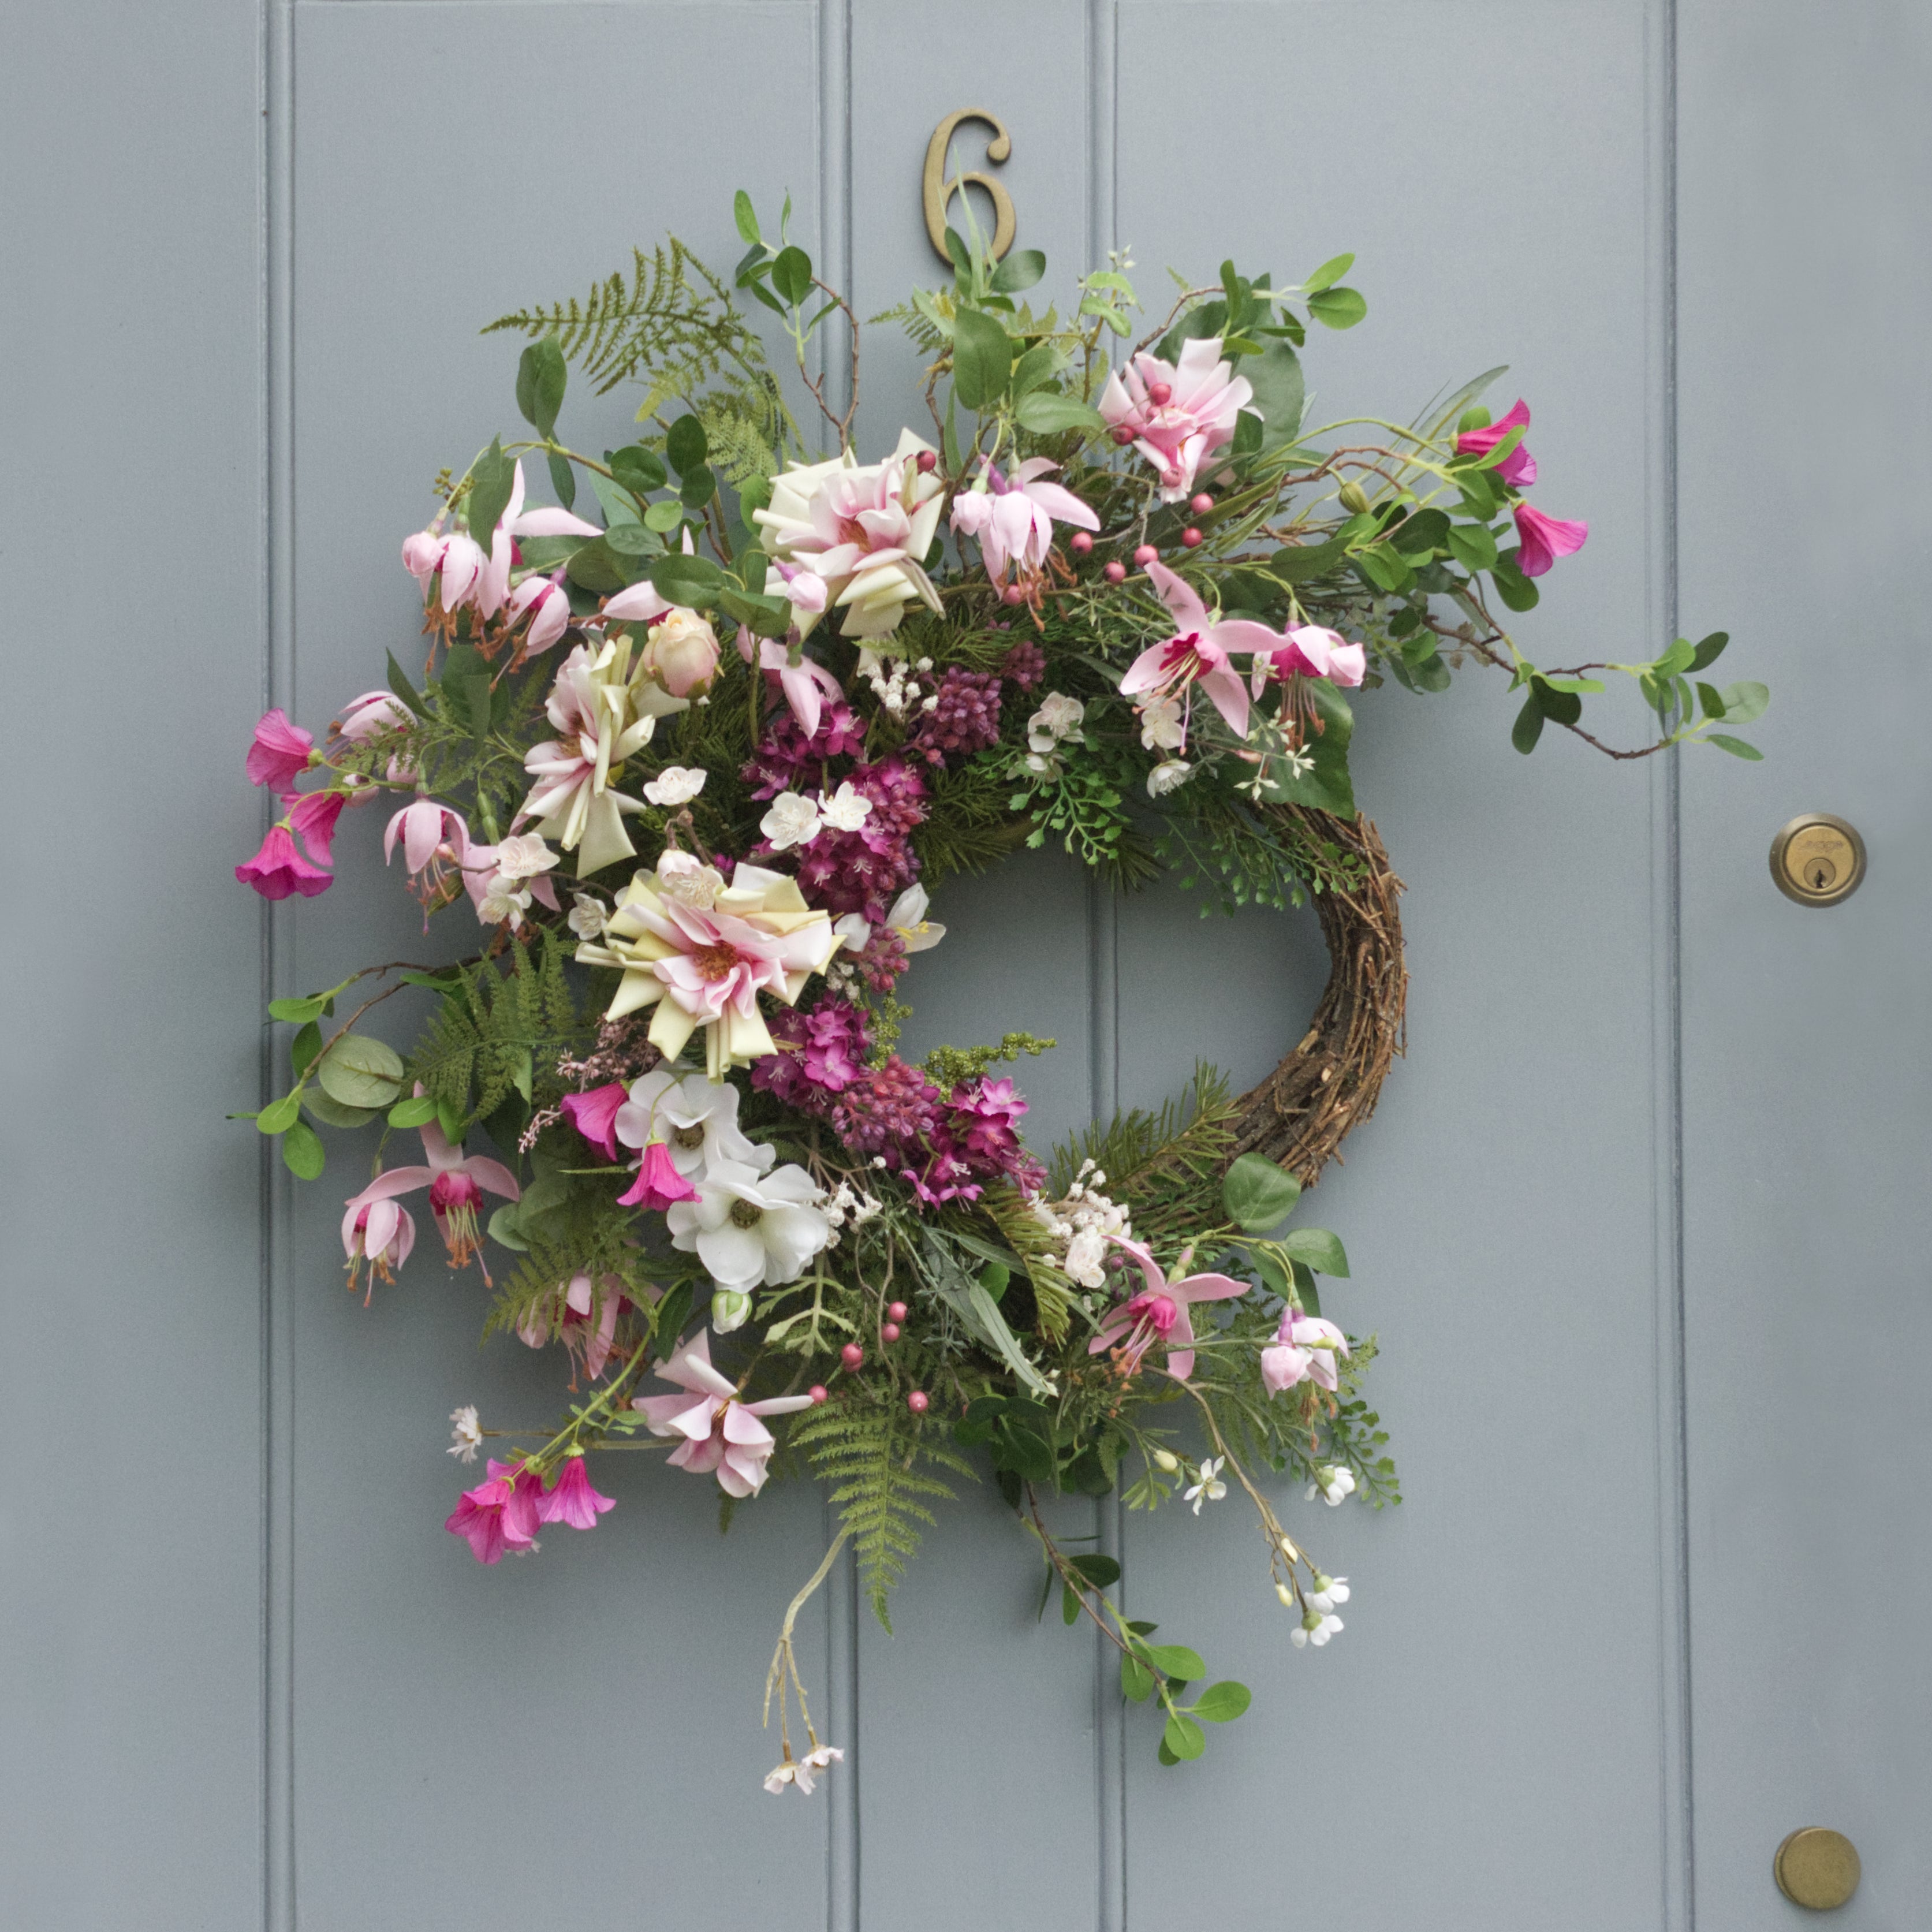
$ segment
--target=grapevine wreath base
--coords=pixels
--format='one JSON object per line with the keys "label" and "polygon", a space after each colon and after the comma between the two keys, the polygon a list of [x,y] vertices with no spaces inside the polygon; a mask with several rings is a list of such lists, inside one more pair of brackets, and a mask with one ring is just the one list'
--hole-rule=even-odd
{"label": "grapevine wreath base", "polygon": [[[650,1450],[719,1490],[722,1522],[781,1473],[824,1480],[841,1527],[784,1618],[766,1690],[782,1738],[767,1789],[806,1792],[842,1753],[813,1728],[792,1643],[796,1618],[848,1539],[878,1617],[938,1504],[988,1473],[1037,1548],[1067,1624],[1088,1618],[1118,1652],[1123,1695],[1157,1711],[1161,1761],[1190,1760],[1251,1696],[1117,1604],[1118,1563],[1055,1540],[1039,1501],[1056,1491],[1202,1512],[1239,1489],[1252,1504],[1291,1645],[1325,1646],[1349,1594],[1284,1526],[1263,1485],[1292,1477],[1330,1505],[1398,1500],[1386,1436],[1360,1390],[1376,1344],[1322,1313],[1318,1280],[1348,1274],[1341,1240],[1288,1216],[1376,1098],[1402,1036],[1406,983],[1396,877],[1349,777],[1350,690],[1394,681],[1424,701],[1467,665],[1501,670],[1521,698],[1511,741],[1528,754],[1549,725],[1598,745],[1580,715],[1611,671],[1634,680],[1659,727],[1646,752],[1696,741],[1755,758],[1731,730],[1764,709],[1763,686],[1702,682],[1723,634],[1632,664],[1534,665],[1492,614],[1532,607],[1540,580],[1588,532],[1538,507],[1525,404],[1492,421],[1480,379],[1414,419],[1304,425],[1300,352],[1310,325],[1352,327],[1366,310],[1340,256],[1288,288],[1226,263],[1128,348],[1138,302],[1122,260],[1081,278],[1064,314],[1030,303],[1046,262],[948,231],[953,277],[889,313],[924,357],[923,432],[868,457],[853,446],[861,322],[784,232],[770,240],[740,194],[743,257],[728,280],[674,241],[578,299],[501,319],[523,336],[515,403],[532,432],[439,478],[434,518],[402,547],[423,602],[423,659],[345,704],[322,742],[275,710],[258,726],[246,768],[280,810],[240,879],[270,899],[325,892],[343,812],[382,802],[386,859],[464,956],[449,965],[375,968],[269,1010],[291,1028],[287,1087],[252,1117],[302,1178],[323,1174],[326,1132],[362,1165],[340,1228],[351,1287],[386,1292],[414,1245],[420,1193],[449,1257],[490,1293],[484,1332],[564,1356],[568,1400],[554,1426],[500,1430],[459,1408],[452,1455],[500,1448],[446,1522],[482,1563],[530,1555],[616,1506],[591,1480],[594,1457]],[[916,955],[943,940],[928,891],[1051,840],[1121,891],[1172,871],[1213,910],[1315,905],[1332,969],[1307,1034],[1261,1084],[1238,1098],[1211,1067],[1158,1113],[1126,1113],[1043,1159],[1022,1136],[1027,1103],[1002,1067],[1052,1046],[1023,1034],[908,1062],[896,1051]],[[559,436],[571,369],[598,390],[641,386],[637,440],[593,456]],[[748,318],[776,316],[831,448],[813,448]],[[434,995],[428,1024],[405,1055],[362,1023],[404,985]],[[850,406],[826,402],[818,332],[850,343]]]}

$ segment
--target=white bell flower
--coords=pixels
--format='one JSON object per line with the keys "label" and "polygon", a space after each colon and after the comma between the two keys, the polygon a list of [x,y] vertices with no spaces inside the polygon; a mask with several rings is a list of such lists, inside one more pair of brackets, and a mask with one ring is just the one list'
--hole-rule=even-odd
{"label": "white bell flower", "polygon": [[1318,1571],[1314,1577],[1315,1588],[1309,1594],[1307,1601],[1312,1608],[1325,1616],[1348,1600],[1351,1593],[1346,1578],[1329,1576]]}

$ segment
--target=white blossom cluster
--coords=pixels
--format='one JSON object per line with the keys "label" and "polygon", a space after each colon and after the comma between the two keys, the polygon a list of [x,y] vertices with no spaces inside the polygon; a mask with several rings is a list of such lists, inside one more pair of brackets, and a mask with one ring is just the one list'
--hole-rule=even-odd
{"label": "white blossom cluster", "polygon": [[1047,776],[1059,770],[1058,749],[1064,740],[1081,732],[1084,724],[1084,706],[1081,701],[1064,693],[1049,692],[1028,722],[1028,752],[1023,761],[1026,771],[1036,776]]}
{"label": "white blossom cluster", "polygon": [[820,1210],[832,1232],[826,1245],[828,1250],[838,1246],[843,1230],[848,1226],[855,1229],[862,1226],[883,1211],[883,1204],[873,1196],[854,1190],[849,1184],[844,1183],[820,1205]]}
{"label": "white blossom cluster", "polygon": [[1106,1256],[1114,1240],[1132,1238],[1128,1210],[1100,1192],[1108,1178],[1090,1159],[1084,1162],[1064,1200],[1050,1203],[1035,1196],[1031,1203],[1034,1215],[1056,1240],[1067,1244],[1063,1256],[1054,1263],[1061,1272],[1082,1286],[1097,1289],[1105,1284]]}
{"label": "white blossom cluster", "polygon": [[[861,669],[881,707],[895,718],[902,717],[919,693],[916,677],[933,670],[933,661],[929,658],[922,658],[910,666],[903,660],[886,658],[876,661],[868,667],[862,662]],[[922,708],[928,712],[937,709],[937,694],[925,698]]]}

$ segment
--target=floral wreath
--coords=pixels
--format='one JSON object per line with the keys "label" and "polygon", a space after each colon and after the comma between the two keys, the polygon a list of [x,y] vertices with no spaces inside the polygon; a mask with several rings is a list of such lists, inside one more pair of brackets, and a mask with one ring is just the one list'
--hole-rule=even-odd
{"label": "floral wreath", "polygon": [[[1068,1624],[1088,1618],[1118,1652],[1123,1694],[1157,1708],[1161,1762],[1191,1760],[1251,1695],[1116,1606],[1114,1560],[1063,1548],[1042,1516],[1042,1491],[1202,1506],[1245,1492],[1293,1646],[1324,1646],[1349,1592],[1282,1523],[1263,1484],[1288,1474],[1330,1504],[1400,1500],[1385,1432],[1360,1390],[1376,1345],[1322,1314],[1317,1280],[1348,1271],[1335,1234],[1286,1222],[1401,1051],[1406,982],[1395,876],[1350,784],[1348,689],[1389,681],[1428,694],[1468,663],[1503,669],[1523,700],[1511,736],[1526,754],[1551,723],[1584,738],[1582,703],[1612,670],[1636,680],[1660,728],[1631,757],[1694,741],[1756,758],[1728,728],[1763,710],[1763,686],[1700,682],[1724,634],[1633,664],[1534,665],[1491,613],[1523,610],[1588,529],[1538,507],[1525,404],[1492,422],[1476,381],[1406,426],[1370,418],[1306,428],[1300,358],[1308,322],[1347,328],[1366,313],[1342,255],[1292,287],[1225,266],[1114,363],[1138,304],[1123,257],[1079,280],[1070,314],[1024,302],[1046,262],[947,231],[953,280],[888,312],[922,353],[930,430],[866,462],[852,448],[860,322],[785,232],[771,244],[742,192],[735,212],[747,251],[728,284],[674,240],[590,293],[491,324],[524,334],[515,399],[534,433],[438,478],[436,515],[402,548],[422,596],[427,662],[350,702],[320,745],[277,710],[258,726],[246,772],[283,809],[238,878],[271,900],[326,891],[340,813],[394,794],[383,847],[429,916],[448,913],[476,943],[454,964],[374,968],[268,1010],[292,1027],[290,1085],[253,1118],[302,1179],[324,1171],[322,1130],[381,1136],[341,1222],[350,1284],[368,1298],[410,1255],[420,1191],[449,1257],[492,1292],[484,1328],[566,1355],[572,1400],[554,1426],[500,1431],[458,1409],[453,1456],[504,1443],[447,1520],[484,1564],[534,1552],[545,1525],[589,1532],[614,1504],[591,1480],[592,1455],[650,1449],[719,1487],[723,1520],[781,1471],[825,1480],[842,1527],[784,1618],[765,1693],[782,1740],[767,1789],[806,1791],[842,1754],[813,1727],[791,1638],[796,1617],[848,1539],[878,1617],[935,1505],[986,1467],[1039,1550]],[[1026,1102],[1001,1066],[1053,1046],[1023,1033],[910,1063],[896,1052],[911,959],[942,940],[928,890],[1052,839],[1122,890],[1174,868],[1212,909],[1315,905],[1333,969],[1307,1034],[1261,1086],[1238,1097],[1211,1067],[1159,1113],[1127,1112],[1044,1159],[1022,1138]],[[594,459],[556,436],[570,364],[603,392],[641,384],[638,440]],[[837,452],[817,460],[741,300],[775,314]],[[360,1028],[406,985],[435,999],[406,1055]],[[814,338],[836,316],[850,338],[848,406],[828,403]],[[530,506],[524,458],[542,458],[557,504]],[[391,1136],[415,1133],[422,1160],[389,1166]]]}

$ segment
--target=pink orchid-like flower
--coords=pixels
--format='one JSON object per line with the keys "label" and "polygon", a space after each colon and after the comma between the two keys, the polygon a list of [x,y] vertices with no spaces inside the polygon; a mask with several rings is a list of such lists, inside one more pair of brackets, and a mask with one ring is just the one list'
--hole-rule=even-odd
{"label": "pink orchid-like flower", "polygon": [[759,665],[762,671],[776,675],[781,690],[800,728],[808,739],[816,735],[823,714],[823,701],[827,697],[836,701],[843,699],[844,690],[832,674],[800,650],[796,664],[786,644],[776,639],[759,640]]}
{"label": "pink orchid-like flower", "polygon": [[1260,1366],[1263,1382],[1271,1393],[1281,1393],[1307,1378],[1332,1393],[1339,1388],[1335,1356],[1351,1353],[1345,1335],[1336,1324],[1318,1317],[1308,1316],[1291,1305],[1283,1308],[1274,1345],[1261,1352]]}
{"label": "pink orchid-like flower", "polygon": [[432,799],[420,797],[394,814],[385,830],[385,863],[391,862],[400,836],[414,890],[428,910],[454,892],[448,890],[451,874],[456,874],[475,904],[480,908],[496,870],[495,848],[473,845],[462,815]]}
{"label": "pink orchid-like flower", "polygon": [[1284,640],[1266,658],[1257,652],[1253,662],[1252,689],[1257,697],[1270,678],[1280,682],[1295,675],[1325,679],[1339,686],[1352,688],[1362,685],[1367,667],[1364,646],[1345,640],[1338,632],[1318,626],[1290,626],[1283,634]]}
{"label": "pink orchid-like flower", "polygon": [[1157,1344],[1166,1351],[1168,1373],[1184,1381],[1191,1374],[1196,1352],[1190,1309],[1193,1303],[1238,1297],[1247,1293],[1249,1285],[1218,1274],[1198,1274],[1170,1280],[1147,1247],[1117,1235],[1110,1244],[1128,1253],[1138,1265],[1147,1283],[1146,1288],[1108,1312],[1088,1346],[1090,1354],[1120,1347],[1124,1373],[1137,1373],[1147,1350]]}
{"label": "pink orchid-like flower", "polygon": [[[819,589],[804,584],[804,574],[818,580],[827,608],[844,608],[843,634],[866,643],[895,631],[908,604],[917,598],[939,614],[944,607],[923,567],[941,514],[943,485],[937,473],[920,469],[917,458],[930,448],[906,429],[890,458],[861,466],[846,456],[811,465],[794,465],[774,478],[770,503],[752,512],[773,564],[766,574],[766,594],[787,597],[798,614],[802,636],[817,623]],[[788,577],[782,566],[797,566]]]}
{"label": "pink orchid-like flower", "polygon": [[652,1139],[643,1148],[635,1179],[628,1191],[618,1197],[619,1205],[638,1207],[650,1212],[664,1212],[676,1203],[698,1198],[698,1190],[677,1167],[665,1142]]}
{"label": "pink orchid-like flower", "polygon": [[[1508,412],[1498,422],[1486,428],[1458,434],[1454,447],[1457,454],[1487,454],[1519,427],[1527,429],[1531,418],[1527,404],[1520,398]],[[1533,484],[1537,479],[1538,466],[1523,442],[1520,442],[1495,469],[1497,475],[1510,488],[1522,489]]]}
{"label": "pink orchid-like flower", "polygon": [[757,1494],[766,1479],[768,1462],[777,1444],[760,1418],[794,1412],[812,1406],[810,1395],[776,1397],[749,1405],[740,1400],[736,1387],[711,1364],[707,1330],[703,1330],[655,1373],[688,1393],[633,1398],[632,1408],[645,1415],[652,1432],[662,1438],[681,1434],[686,1439],[667,1460],[698,1474],[716,1470],[720,1486],[729,1495],[740,1498]]}
{"label": "pink orchid-like flower", "polygon": [[1130,668],[1119,687],[1125,696],[1150,691],[1169,695],[1190,691],[1198,682],[1237,736],[1246,737],[1250,701],[1247,689],[1229,664],[1232,652],[1272,654],[1282,643],[1281,636],[1258,621],[1212,618],[1192,586],[1167,567],[1155,561],[1146,571],[1175,622],[1177,634],[1142,652]]}
{"label": "pink orchid-like flower", "polygon": [[542,1491],[542,1479],[526,1466],[506,1464],[491,1458],[488,1462],[488,1480],[463,1493],[455,1509],[446,1522],[446,1530],[468,1539],[477,1561],[488,1565],[500,1561],[507,1548],[523,1551],[534,1546],[539,1522],[538,1508]]}
{"label": "pink orchid-like flower", "polygon": [[1017,465],[1010,480],[990,461],[983,465],[982,487],[954,496],[950,521],[954,532],[976,538],[989,578],[995,584],[1004,583],[1010,564],[1016,563],[1022,577],[1033,577],[1043,567],[1052,544],[1054,520],[1093,532],[1100,526],[1094,511],[1061,485],[1041,480],[1060,466],[1048,459],[1036,456]]}
{"label": "pink orchid-like flower", "polygon": [[560,568],[550,577],[532,573],[508,592],[506,608],[513,624],[528,615],[531,621],[519,646],[518,656],[526,658],[548,650],[562,636],[572,619],[568,598],[563,587],[564,571]]}
{"label": "pink orchid-like flower", "polygon": [[250,784],[286,793],[310,762],[314,742],[311,734],[290,723],[282,709],[275,708],[266,713],[256,725],[244,764]]}
{"label": "pink orchid-like flower", "polygon": [[308,794],[295,800],[287,820],[292,830],[299,834],[311,857],[320,865],[332,867],[332,840],[336,824],[348,800],[346,793],[334,790]]}
{"label": "pink orchid-like flower", "polygon": [[513,1202],[520,1198],[520,1187],[514,1176],[497,1161],[483,1155],[466,1155],[460,1148],[452,1149],[438,1124],[432,1120],[419,1130],[428,1165],[386,1170],[347,1203],[342,1233],[353,1278],[358,1251],[356,1240],[364,1210],[368,1210],[365,1246],[377,1246],[374,1209],[419,1187],[428,1186],[433,1216],[449,1253],[451,1268],[461,1268],[482,1253],[482,1238],[478,1218],[484,1188]]}
{"label": "pink orchid-like flower", "polygon": [[1538,577],[1550,570],[1558,557],[1574,554],[1583,547],[1589,532],[1587,523],[1556,519],[1525,502],[1517,502],[1512,508],[1520,542],[1519,567],[1526,577]]}
{"label": "pink orchid-like flower", "polygon": [[464,532],[442,533],[440,514],[430,527],[406,539],[402,549],[403,562],[417,580],[427,604],[439,575],[441,581],[441,601],[445,611],[452,611],[472,597],[482,576],[487,560],[481,546]]}
{"label": "pink orchid-like flower", "polygon": [[586,1460],[580,1450],[568,1454],[552,1486],[538,1501],[536,1510],[542,1522],[560,1522],[578,1530],[595,1528],[598,1516],[616,1507],[616,1500],[596,1492],[590,1480]]}
{"label": "pink orchid-like flower", "polygon": [[612,1082],[580,1094],[565,1095],[559,1104],[562,1114],[592,1146],[602,1149],[608,1160],[615,1161],[618,1157],[614,1126],[618,1111],[627,1102],[627,1089],[622,1082]]}
{"label": "pink orchid-like flower", "polygon": [[1253,389],[1246,378],[1233,376],[1231,364],[1222,359],[1221,338],[1191,339],[1183,346],[1178,363],[1172,365],[1149,352],[1137,355],[1126,369],[1112,374],[1100,399],[1099,412],[1114,429],[1130,431],[1137,451],[1157,472],[1163,501],[1175,502],[1191,494],[1200,466],[1234,437],[1238,416],[1252,401]]}
{"label": "pink orchid-like flower", "polygon": [[622,1304],[631,1298],[618,1277],[605,1274],[594,1282],[589,1272],[578,1272],[566,1285],[554,1309],[546,1298],[534,1303],[518,1327],[518,1336],[531,1348],[543,1347],[551,1339],[554,1314],[554,1334],[573,1357],[581,1354],[585,1373],[593,1380],[600,1375],[610,1356]]}
{"label": "pink orchid-like flower", "polygon": [[412,722],[410,713],[394,694],[386,690],[361,693],[345,707],[337,727],[340,736],[353,742],[363,743],[385,731],[408,725]]}
{"label": "pink orchid-like flower", "polygon": [[432,581],[440,573],[442,579],[441,600],[446,612],[472,599],[483,617],[494,617],[505,604],[516,555],[514,540],[518,536],[577,535],[594,538],[602,534],[598,527],[558,507],[524,511],[525,485],[520,458],[514,465],[511,497],[491,534],[487,554],[476,533],[441,534],[441,514],[430,527],[405,540],[402,560],[420,584],[427,602]]}
{"label": "pink orchid-like flower", "polygon": [[310,863],[297,849],[286,823],[278,823],[270,829],[256,854],[233,869],[238,881],[249,886],[266,898],[278,902],[295,893],[312,898],[326,890],[333,881],[332,872]]}

